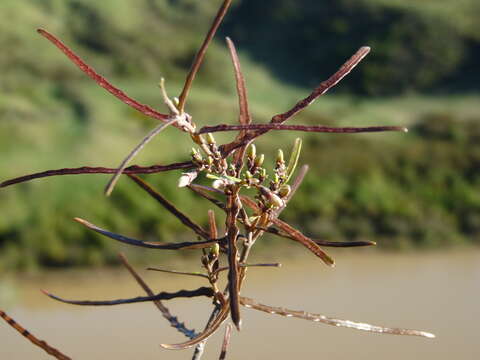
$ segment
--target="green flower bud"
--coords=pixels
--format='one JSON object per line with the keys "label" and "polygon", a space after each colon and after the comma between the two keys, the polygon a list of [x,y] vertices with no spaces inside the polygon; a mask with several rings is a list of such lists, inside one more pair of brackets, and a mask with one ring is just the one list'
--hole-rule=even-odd
{"label": "green flower bud", "polygon": [[214,138],[212,134],[211,133],[207,133],[206,138],[207,136],[207,143],[210,145],[212,145],[216,143]]}
{"label": "green flower bud", "polygon": [[248,148],[247,152],[247,156],[251,159],[252,159],[252,160],[256,158],[256,146],[253,144],[251,144]]}
{"label": "green flower bud", "polygon": [[254,165],[255,163],[255,167],[261,167],[263,165],[264,159],[265,158],[264,154],[260,154],[260,156],[255,158]]}
{"label": "green flower bud", "polygon": [[276,161],[278,162],[276,163],[282,163],[282,165],[285,161],[284,160],[284,155],[282,150],[280,149],[278,149],[277,157]]}

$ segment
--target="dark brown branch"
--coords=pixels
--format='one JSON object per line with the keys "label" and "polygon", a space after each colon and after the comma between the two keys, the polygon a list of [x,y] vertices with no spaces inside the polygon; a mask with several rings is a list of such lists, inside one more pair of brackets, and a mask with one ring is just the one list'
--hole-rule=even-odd
{"label": "dark brown branch", "polygon": [[[184,323],[179,322],[177,317],[173,316],[170,312],[168,308],[163,304],[161,300],[153,300],[153,302],[160,311],[164,317],[170,324],[174,328],[189,338],[193,338],[197,335],[195,330],[187,328]],[[127,259],[124,255],[120,253],[119,258],[123,264],[132,276],[147,294],[149,296],[154,296],[155,294],[147,284],[135,270],[130,264]]]}
{"label": "dark brown branch", "polygon": [[[45,171],[26,175],[5,181],[0,184],[0,188],[36,179],[53,176],[86,174],[114,174],[117,170],[116,168],[94,167],[80,167],[76,168],[67,168]],[[123,172],[125,174],[147,174],[156,173],[180,169],[187,169],[195,167],[191,161],[187,162],[177,163],[166,165],[156,165],[145,167],[135,165],[125,168]]]}
{"label": "dark brown branch", "polygon": [[150,185],[140,178],[134,175],[129,174],[128,176],[138,185],[163,206],[167,210],[180,220],[183,224],[193,230],[196,234],[200,236],[206,240],[211,240],[209,233],[207,232],[194,222],[187,216],[179,210],[170,202],[166,199],[160,194],[151,187]]}
{"label": "dark brown branch", "polygon": [[184,110],[184,108],[187,97],[193,82],[206,54],[207,49],[227,12],[231,4],[232,0],[224,0],[223,4],[219,9],[215,18],[207,35],[198,52],[195,57],[189,73],[187,77],[182,91],[179,97],[179,101],[178,108],[181,114]]}
{"label": "dark brown branch", "polygon": [[165,243],[147,242],[131,238],[105,230],[83,219],[79,218],[74,218],[74,220],[94,231],[110,238],[126,244],[147,248],[163,250],[195,249],[211,247],[213,245],[218,242],[216,240],[193,242],[171,243]]}
{"label": "dark brown branch", "polygon": [[435,338],[435,335],[427,332],[415,330],[396,328],[391,328],[355,322],[348,320],[337,319],[328,317],[324,315],[310,313],[303,311],[290,310],[280,307],[275,307],[257,303],[255,300],[241,296],[240,301],[243,306],[271,314],[274,314],[289,317],[296,317],[302,319],[318,322],[339,327],[346,327],[369,332],[385,334],[419,336],[429,338]]}
{"label": "dark brown branch", "polygon": [[[238,266],[242,268],[253,267],[276,267],[278,268],[282,266],[282,264],[280,263],[261,263],[257,264],[239,264]],[[221,267],[216,270],[215,273],[217,273],[228,270],[230,268],[228,267]]]}
{"label": "dark brown branch", "polygon": [[47,39],[63,52],[75,65],[99,85],[105,89],[124,103],[132,107],[146,116],[159,120],[164,121],[168,119],[168,115],[161,113],[147,105],[142,104],[128,96],[125,92],[115,87],[102,76],[96,72],[93,68],[88,65],[68,47],[54,35],[43,29],[37,29],[38,33],[45,37]]}
{"label": "dark brown branch", "polygon": [[4,311],[0,310],[0,317],[2,318],[13,328],[35,345],[41,348],[46,352],[54,357],[59,360],[71,360],[71,358],[65,355],[58,350],[52,347],[44,341],[40,340],[19,324],[12,318],[5,313]]}
{"label": "dark brown branch", "polygon": [[213,290],[209,287],[201,287],[194,290],[182,290],[173,293],[167,292],[161,292],[153,296],[141,296],[133,298],[101,301],[83,300],[69,300],[61,298],[44,290],[41,290],[44,294],[55,300],[73,305],[90,306],[109,306],[127,304],[160,300],[169,300],[179,298],[188,298],[204,296],[209,297],[213,297]]}
{"label": "dark brown branch", "polygon": [[190,276],[206,278],[207,279],[209,279],[208,275],[202,273],[188,272],[179,271],[166,269],[160,268],[156,268],[150,267],[146,270],[153,271],[168,273],[173,274]]}
{"label": "dark brown branch", "polygon": [[208,133],[244,130],[265,130],[298,131],[307,132],[330,133],[338,133],[342,134],[353,133],[378,132],[391,131],[400,131],[405,132],[408,130],[404,127],[394,126],[381,126],[359,127],[339,127],[319,126],[297,125],[287,125],[273,123],[269,124],[260,124],[238,125],[221,124],[213,126],[205,126],[199,130],[198,134]]}

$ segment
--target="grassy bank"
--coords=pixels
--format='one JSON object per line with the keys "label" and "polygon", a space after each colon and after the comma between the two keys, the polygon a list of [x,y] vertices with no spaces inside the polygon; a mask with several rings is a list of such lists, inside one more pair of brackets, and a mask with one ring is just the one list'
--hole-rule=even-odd
{"label": "grassy bank", "polygon": [[[480,160],[477,96],[435,98],[418,96],[371,100],[329,95],[317,101],[314,107],[297,118],[298,123],[367,125],[371,124],[408,125],[411,131],[407,134],[339,135],[306,135],[301,162],[310,164],[311,170],[302,189],[285,213],[285,217],[301,226],[308,234],[332,240],[349,239],[375,239],[383,248],[412,246],[433,247],[465,242],[477,242],[480,229],[478,185],[480,180],[477,173]],[[118,245],[88,232],[70,220],[75,216],[83,217],[117,232],[147,240],[178,241],[192,235],[178,232],[182,227],[125,179],[110,199],[101,196],[107,178],[101,174],[42,179],[0,191],[2,214],[0,228],[1,264],[7,268],[30,268],[40,264],[53,265],[100,264],[113,261]],[[68,90],[47,84],[34,90],[31,101],[19,98],[3,102],[4,117],[0,123],[2,179],[47,169],[87,165],[115,166],[155,123],[138,115],[90,83],[81,80]],[[306,90],[290,88],[275,81],[265,72],[251,64],[246,70],[255,121],[266,122],[273,114],[284,111],[297,99],[306,94]],[[231,88],[221,90],[198,86],[189,109],[200,124],[236,121],[236,99]],[[189,144],[171,128],[138,157],[138,164],[166,163],[188,159]],[[147,177],[169,198],[185,210],[195,208],[194,217],[203,224],[208,204],[196,198],[186,190],[179,191],[175,188],[179,172]],[[153,81],[117,81],[126,91],[150,104],[160,104],[159,95]],[[287,151],[297,134],[271,133],[258,147],[271,160],[279,146]],[[169,89],[178,90],[177,84],[169,84]]]}

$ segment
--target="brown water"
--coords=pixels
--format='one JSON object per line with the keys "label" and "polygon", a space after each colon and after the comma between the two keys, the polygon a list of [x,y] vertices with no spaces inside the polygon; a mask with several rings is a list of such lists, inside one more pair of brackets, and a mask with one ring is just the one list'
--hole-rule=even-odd
{"label": "brown water", "polygon": [[[412,328],[434,332],[438,338],[431,340],[422,338],[372,334],[295,319],[266,314],[243,308],[243,328],[240,333],[234,332],[228,359],[389,359],[441,359],[470,360],[480,359],[480,306],[480,250],[446,253],[396,254],[375,253],[367,249],[348,253],[336,252],[337,266],[334,270],[328,269],[309,255],[299,256],[295,255],[280,269],[251,269],[243,294],[264,303],[381,325]],[[94,270],[87,273],[66,273],[46,275],[28,279],[8,278],[0,282],[0,306],[32,332],[75,359],[146,359],[191,359],[191,350],[177,351],[160,349],[159,343],[182,342],[184,338],[167,325],[152,304],[138,304],[104,308],[77,307],[53,302],[39,293],[38,288],[46,288],[62,296],[79,299],[109,299],[143,295],[135,283],[122,271]],[[5,322],[0,322],[0,359],[51,359],[43,352],[15,333]],[[208,300],[174,300],[168,303],[171,310],[197,328],[202,327],[208,315],[210,305]],[[146,277],[159,290],[173,291],[179,288],[194,288],[202,283],[203,279],[187,278],[166,274],[148,273]],[[222,336],[220,332],[210,339],[204,359],[217,359]]]}

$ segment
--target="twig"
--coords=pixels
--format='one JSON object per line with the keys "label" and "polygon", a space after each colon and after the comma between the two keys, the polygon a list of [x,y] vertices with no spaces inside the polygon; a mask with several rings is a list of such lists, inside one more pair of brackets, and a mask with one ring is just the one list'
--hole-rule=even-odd
{"label": "twig", "polygon": [[0,317],[4,319],[10,326],[19,332],[19,333],[30,341],[35,345],[41,348],[49,354],[59,360],[71,360],[71,358],[65,355],[58,350],[54,348],[49,345],[44,341],[37,338],[27,330],[24,328],[12,318],[5,313],[4,311],[0,310]]}
{"label": "twig", "polygon": [[200,273],[194,272],[185,272],[173,270],[170,270],[161,268],[157,268],[149,267],[147,270],[174,274],[181,275],[191,276],[200,277],[204,278],[209,279],[208,275]]}
{"label": "twig", "polygon": [[[277,268],[282,266],[282,264],[280,263],[265,263],[261,264],[239,264],[238,266],[242,268],[245,267],[277,267]],[[216,272],[217,273],[228,270],[230,268],[228,267],[221,267],[217,269]]]}

